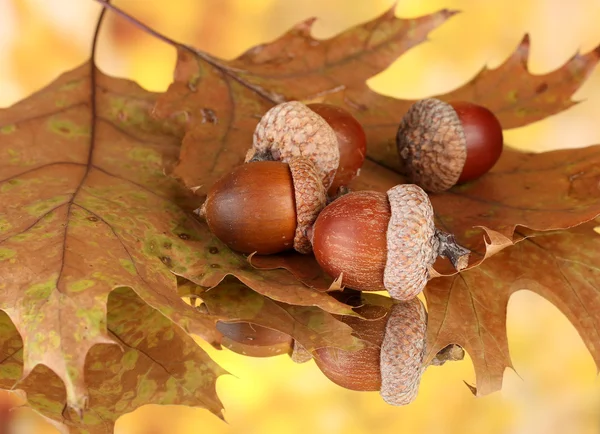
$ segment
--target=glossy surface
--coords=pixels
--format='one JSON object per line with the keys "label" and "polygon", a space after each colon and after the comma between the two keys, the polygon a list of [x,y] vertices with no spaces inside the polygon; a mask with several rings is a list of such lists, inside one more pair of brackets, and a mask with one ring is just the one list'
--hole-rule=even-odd
{"label": "glossy surface", "polygon": [[339,166],[332,184],[327,192],[331,196],[336,194],[340,186],[345,186],[355,177],[362,166],[366,155],[366,136],[363,128],[359,122],[347,111],[340,107],[329,104],[318,103],[308,104],[308,107],[325,119],[335,132],[337,137],[340,154],[340,159]]}
{"label": "glossy surface", "polygon": [[212,233],[232,249],[244,253],[272,254],[293,248],[296,225],[296,216],[293,184],[290,170],[286,163],[268,161],[248,163],[237,167],[214,184],[207,196],[205,218]]}
{"label": "glossy surface", "polygon": [[364,391],[376,391],[380,389],[381,385],[380,360],[380,351],[387,321],[387,310],[381,306],[366,305],[355,310],[367,319],[345,316],[340,319],[352,328],[357,336],[367,342],[369,346],[357,351],[346,351],[341,349],[328,347],[318,349],[316,353],[315,362],[321,371],[332,381],[340,386],[351,390]]}
{"label": "glossy surface", "polygon": [[317,218],[313,230],[313,249],[315,257],[324,271],[336,279],[343,272],[342,284],[350,288],[365,291],[380,291],[385,290],[383,281],[387,252],[387,243],[386,239],[387,229],[391,214],[389,203],[385,193],[366,191],[360,191],[347,194],[336,200],[326,207]]}
{"label": "glossy surface", "polygon": [[461,174],[458,180],[458,183],[466,182],[478,178],[490,170],[499,159],[503,148],[503,134],[501,126],[497,118],[491,111],[484,107],[468,102],[450,102],[449,104],[454,108],[462,124],[466,140],[467,152],[467,157]]}

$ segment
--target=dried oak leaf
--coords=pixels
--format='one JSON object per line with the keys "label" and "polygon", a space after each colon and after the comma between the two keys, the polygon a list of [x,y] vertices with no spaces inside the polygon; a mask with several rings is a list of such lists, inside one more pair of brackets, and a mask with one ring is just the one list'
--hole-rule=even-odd
{"label": "dried oak leaf", "polygon": [[298,253],[294,251],[289,251],[276,255],[250,255],[247,260],[256,268],[263,270],[272,270],[280,268],[290,271],[299,280],[306,285],[314,289],[322,291],[337,290],[342,289],[332,278],[323,271],[316,260],[313,255],[306,255]]}
{"label": "dried oak leaf", "polygon": [[171,268],[172,272],[189,280],[202,287],[213,287],[217,285],[228,275],[232,275],[257,292],[280,302],[302,306],[316,306],[330,313],[355,315],[351,308],[320,290],[327,289],[329,280],[321,271],[309,272],[305,263],[297,258],[289,263],[289,269],[305,273],[300,279],[281,267],[267,265],[265,270],[259,270],[251,265],[246,257],[232,251],[211,234],[206,224],[191,220],[181,227],[188,236],[188,242],[183,252],[174,246],[170,251],[166,251],[159,245],[157,251],[159,255],[168,255],[172,260]]}
{"label": "dried oak leaf", "polygon": [[171,165],[180,151],[174,123],[160,124],[148,116],[157,96],[131,82],[107,77],[87,64],[60,77],[46,88],[8,109],[0,110],[0,256],[0,309],[7,313],[23,338],[25,347],[24,376],[40,363],[50,367],[65,382],[69,405],[77,409],[85,408],[86,392],[82,372],[87,351],[95,344],[115,341],[106,332],[106,298],[115,287],[130,286],[145,301],[184,329],[212,342],[218,337],[213,318],[199,315],[178,296],[175,275],[179,274],[204,286],[214,286],[227,274],[237,274],[240,279],[274,298],[293,303],[319,306],[336,313],[353,313],[350,308],[329,296],[306,287],[285,270],[259,272],[251,267],[243,256],[234,254],[222,246],[190,212],[199,202],[174,179],[164,174],[164,168]]}
{"label": "dried oak leaf", "polygon": [[[180,156],[173,174],[191,188],[199,187],[197,194],[205,194],[214,181],[244,161],[245,152],[251,145],[254,128],[264,113],[275,104],[288,100],[320,100],[337,93],[352,111],[369,110],[359,102],[353,103],[354,93],[358,88],[374,97],[383,98],[366,88],[365,80],[383,70],[401,54],[426,39],[427,33],[447,19],[452,13],[443,11],[417,19],[403,20],[395,18],[393,8],[378,18],[327,40],[316,40],[310,34],[314,18],[299,24],[274,42],[252,48],[240,57],[231,61],[221,60],[183,46],[178,46],[178,57],[173,83],[158,101],[153,114],[159,119],[183,119],[187,121]],[[393,117],[396,122],[401,114],[396,112]],[[381,121],[385,121],[379,114],[373,113]]]}
{"label": "dried oak leaf", "polygon": [[193,294],[202,300],[206,312],[225,321],[239,322],[249,322],[282,332],[290,336],[301,344],[305,348],[310,351],[326,346],[342,348],[348,350],[357,350],[363,347],[361,341],[352,335],[352,329],[329,313],[317,307],[311,306],[298,306],[277,302],[254,291],[234,279],[229,278],[210,290],[203,290],[188,282],[179,286],[180,294],[186,296]]}
{"label": "dried oak leaf", "polygon": [[[275,41],[253,48],[237,59],[225,61],[170,41],[178,47],[178,59],[174,82],[156,104],[154,115],[161,119],[186,119],[181,153],[173,174],[202,196],[215,180],[243,160],[245,150],[251,145],[253,128],[267,109],[283,100],[324,101],[345,107],[361,121],[368,134],[368,161],[354,185],[358,190],[380,184],[387,188],[402,181],[401,177],[383,167],[398,169],[398,158],[394,140],[398,122],[412,102],[379,95],[368,88],[365,81],[385,68],[408,49],[424,40],[428,32],[453,14],[445,11],[412,20],[403,20],[395,17],[392,9],[382,16],[326,40],[316,40],[310,34],[312,20],[300,24]],[[600,214],[598,156],[595,148],[535,155],[518,153],[508,149],[494,171],[479,180],[432,197],[440,228],[456,234],[460,242],[474,249],[471,267],[512,243],[512,233],[515,227],[521,225],[541,230],[573,227]],[[526,68],[530,42],[526,37],[505,63],[493,70],[485,69],[464,86],[439,98],[446,99],[467,99],[489,107],[498,114],[505,128],[524,125],[561,111],[575,104],[569,99],[597,64],[600,50],[575,56],[559,69],[544,75],[532,75]],[[308,276],[298,260],[276,256],[266,259],[256,256],[251,259],[253,265],[260,268],[284,267],[290,270],[305,282],[316,276]],[[447,274],[452,272],[447,262],[435,265],[440,273]],[[486,232],[491,242],[486,249],[484,238]],[[313,286],[320,287],[322,279]]]}
{"label": "dried oak leaf", "polygon": [[109,334],[119,345],[97,345],[90,350],[85,365],[85,376],[89,391],[89,407],[82,415],[66,408],[66,398],[65,388],[60,378],[47,367],[40,365],[24,380],[20,381],[23,365],[23,343],[19,334],[8,317],[0,312],[0,387],[8,389],[16,388],[24,392],[27,399],[27,406],[43,416],[63,432],[94,434],[112,434],[115,421],[122,415],[128,413],[145,404],[182,405],[205,408],[222,418],[222,405],[217,396],[215,387],[217,378],[225,372],[182,330],[159,312],[149,306],[128,288],[119,288],[109,295],[107,322]]}
{"label": "dried oak leaf", "polygon": [[576,328],[592,355],[596,363],[600,368],[600,333],[600,263],[598,259],[600,248],[600,235],[593,230],[600,222],[592,221],[569,230],[538,233],[521,233],[521,240],[511,247],[502,251],[479,266],[456,275],[431,280],[425,290],[429,316],[427,361],[431,360],[437,352],[449,344],[459,344],[470,354],[474,364],[476,376],[476,395],[484,395],[501,389],[504,370],[512,366],[507,342],[506,325],[507,304],[511,295],[518,290],[527,289],[541,295],[559,308]]}

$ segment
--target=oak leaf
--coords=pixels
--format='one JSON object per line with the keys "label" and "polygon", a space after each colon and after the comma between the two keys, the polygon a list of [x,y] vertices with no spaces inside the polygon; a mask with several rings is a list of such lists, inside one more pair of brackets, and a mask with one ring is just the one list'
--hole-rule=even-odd
{"label": "oak leaf", "polygon": [[292,305],[275,301],[256,292],[234,279],[226,279],[216,287],[205,291],[188,282],[178,285],[181,296],[193,295],[201,300],[203,304],[202,309],[211,315],[232,322],[248,322],[282,332],[290,336],[309,351],[324,347],[334,347],[349,350],[357,350],[363,347],[361,341],[352,335],[352,329],[329,313],[315,306],[302,306]]}
{"label": "oak leaf", "polygon": [[185,215],[173,201],[181,190],[175,182],[162,174],[164,159],[174,158],[178,150],[178,141],[160,132],[156,122],[148,122],[147,112],[154,102],[155,96],[131,82],[111,79],[85,65],[62,76],[40,92],[8,109],[0,110],[1,145],[4,155],[0,175],[0,273],[2,284],[0,295],[0,309],[6,312],[23,338],[25,352],[23,375],[27,376],[38,363],[48,366],[65,382],[69,405],[80,410],[86,406],[86,390],[82,373],[87,351],[96,344],[115,342],[106,332],[106,301],[109,293],[117,286],[131,286],[147,302],[181,325],[211,341],[215,340],[214,321],[199,316],[177,296],[175,278],[154,253],[157,245],[172,242],[166,233],[176,232],[178,223]]}
{"label": "oak leaf", "polygon": [[80,410],[86,406],[86,390],[82,372],[87,351],[97,343],[115,343],[106,331],[106,298],[115,287],[129,286],[143,299],[185,330],[214,343],[218,336],[214,326],[216,319],[200,315],[181,300],[177,292],[176,273],[205,286],[216,286],[227,274],[236,274],[241,280],[275,299],[302,305],[317,305],[336,313],[353,314],[350,308],[325,294],[310,289],[284,270],[260,272],[251,267],[245,258],[226,249],[190,212],[199,203],[192,193],[164,174],[164,168],[172,165],[179,151],[179,141],[172,131],[177,127],[152,120],[149,115],[157,96],[128,81],[108,77],[86,64],[62,76],[38,93],[8,109],[0,110],[0,145],[4,155],[0,173],[0,309],[7,313],[23,338],[25,347],[24,377],[39,363],[48,366],[65,382],[69,405]]}
{"label": "oak leaf", "polygon": [[576,328],[597,364],[600,368],[600,264],[597,257],[600,247],[600,235],[593,230],[600,222],[592,221],[567,231],[531,232],[522,232],[516,245],[506,249],[476,267],[456,275],[431,280],[425,290],[429,316],[428,325],[428,347],[426,360],[430,360],[443,348],[450,344],[459,344],[469,353],[474,364],[476,377],[476,394],[484,395],[500,389],[504,370],[512,367],[506,335],[506,316],[509,297],[518,290],[527,289],[542,296],[559,308]]}
{"label": "oak leaf", "polygon": [[[243,162],[246,150],[251,146],[254,128],[264,113],[275,104],[288,100],[316,101],[329,100],[336,94],[352,112],[369,107],[352,101],[356,88],[375,97],[384,98],[366,88],[365,80],[380,72],[405,51],[425,40],[428,32],[445,21],[452,13],[443,11],[427,16],[410,20],[402,20],[395,17],[393,8],[380,17],[327,40],[316,40],[310,35],[314,19],[301,23],[273,42],[252,48],[237,59],[225,61],[196,50],[176,44],[178,57],[173,83],[158,101],[153,113],[158,119],[186,120],[180,158],[172,173],[189,187],[197,188],[196,194],[205,194],[215,180]],[[399,118],[400,113],[395,113],[394,122]]]}
{"label": "oak leaf", "polygon": [[108,333],[119,345],[96,345],[87,354],[84,372],[89,393],[89,405],[85,412],[79,413],[68,408],[65,387],[61,379],[47,367],[42,365],[37,366],[27,378],[21,380],[24,358],[24,343],[7,315],[0,313],[0,356],[3,362],[0,366],[0,387],[19,390],[27,399],[27,406],[44,417],[63,433],[112,434],[115,421],[122,415],[146,404],[181,405],[205,408],[222,418],[222,405],[216,394],[216,379],[225,373],[191,337],[159,312],[148,305],[128,288],[119,288],[112,292],[108,299],[108,312],[107,323]]}

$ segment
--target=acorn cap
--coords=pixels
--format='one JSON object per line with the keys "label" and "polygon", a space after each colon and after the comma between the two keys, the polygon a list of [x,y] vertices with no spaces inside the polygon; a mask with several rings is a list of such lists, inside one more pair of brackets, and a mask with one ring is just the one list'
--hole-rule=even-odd
{"label": "acorn cap", "polygon": [[417,297],[411,300],[393,305],[387,322],[381,349],[380,360],[381,382],[380,396],[389,404],[399,406],[411,403],[416,397],[422,373],[425,369],[423,362],[425,356],[426,344],[427,313],[423,304]]}
{"label": "acorn cap", "polygon": [[301,157],[295,157],[287,161],[293,178],[297,223],[294,241],[294,249],[299,252],[305,254],[312,252],[312,245],[307,234],[321,211],[325,207],[327,199],[326,190],[322,183],[315,166],[311,160]]}
{"label": "acorn cap", "polygon": [[392,297],[398,300],[406,300],[416,297],[425,287],[429,278],[429,269],[434,262],[438,255],[439,243],[435,236],[434,215],[432,206],[428,196],[419,186],[412,184],[400,184],[387,191],[388,198],[391,210],[391,217],[388,224],[387,235],[387,255],[384,276],[384,285]]}
{"label": "acorn cap", "polygon": [[297,101],[290,101],[278,105],[272,108],[262,117],[255,130],[253,138],[253,147],[247,152],[245,162],[257,159],[272,159],[288,162],[290,158],[302,156],[308,158],[314,162],[324,186],[327,190],[332,182],[339,164],[340,154],[336,134],[327,122],[304,104]]}
{"label": "acorn cap", "polygon": [[409,177],[410,181],[430,192],[438,192],[446,190],[456,184],[462,172],[467,157],[466,140],[462,124],[455,110],[450,104],[434,98],[427,98],[419,101],[412,105],[401,121],[397,134],[396,141],[403,173]]}

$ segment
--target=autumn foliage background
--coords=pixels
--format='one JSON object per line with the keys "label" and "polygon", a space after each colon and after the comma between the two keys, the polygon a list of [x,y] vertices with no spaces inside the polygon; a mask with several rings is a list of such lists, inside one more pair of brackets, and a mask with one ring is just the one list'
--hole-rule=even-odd
{"label": "autumn foliage background", "polygon": [[[600,429],[600,395],[594,362],[571,324],[547,301],[525,290],[511,297],[508,313],[509,348],[517,372],[506,371],[503,391],[476,400],[462,381],[475,382],[470,359],[426,370],[417,402],[403,409],[386,405],[377,394],[346,391],[329,382],[311,362],[296,366],[285,356],[268,359],[253,359],[203,346],[215,361],[235,375],[220,378],[216,387],[226,409],[227,425],[207,411],[176,407],[146,406],[118,420],[116,434],[313,432],[318,433],[412,432],[427,433],[597,433]],[[419,98],[452,90],[474,76],[485,65],[496,67],[504,61],[528,32],[531,40],[530,71],[543,74],[560,66],[578,50],[586,52],[600,45],[600,27],[596,26],[600,8],[596,1],[524,0],[517,2],[501,0],[400,0],[396,15],[409,18],[448,8],[463,11],[431,33],[429,41],[408,52],[388,70],[368,82],[375,91],[400,98]],[[313,15],[319,18],[313,29],[316,37],[329,37],[349,27],[377,16],[394,4],[388,0],[121,0],[114,3],[170,37],[224,58],[233,58],[252,45],[272,40],[296,23]],[[90,40],[99,7],[93,0],[0,0],[0,106],[8,106],[41,88],[64,71],[79,65],[89,57]],[[110,14],[101,37],[99,65],[108,74],[134,79],[147,89],[163,92],[170,83],[176,51]],[[563,113],[526,127],[505,132],[506,142],[517,148],[538,151],[600,143],[600,71],[596,71],[574,97],[585,101]],[[26,433],[49,433],[53,430],[23,417],[19,422]]]}

